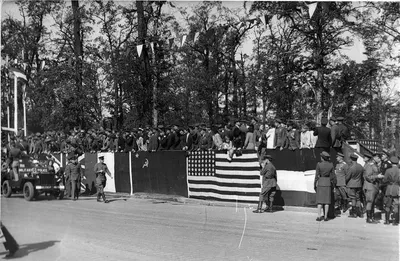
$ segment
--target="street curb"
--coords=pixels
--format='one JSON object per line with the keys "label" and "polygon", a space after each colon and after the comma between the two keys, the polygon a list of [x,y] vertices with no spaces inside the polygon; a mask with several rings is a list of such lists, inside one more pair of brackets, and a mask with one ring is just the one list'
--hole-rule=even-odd
{"label": "street curb", "polygon": [[[256,209],[256,204],[245,203],[225,202],[213,201],[197,199],[188,198],[180,196],[158,194],[140,193],[136,193],[132,195],[126,194],[126,196],[130,196],[131,198],[138,199],[145,199],[158,200],[176,202],[184,204],[191,204],[209,206],[228,207],[247,208],[251,208]],[[286,206],[282,207],[276,206],[276,210],[280,210],[295,212],[315,213],[315,208],[310,207],[306,207]]]}

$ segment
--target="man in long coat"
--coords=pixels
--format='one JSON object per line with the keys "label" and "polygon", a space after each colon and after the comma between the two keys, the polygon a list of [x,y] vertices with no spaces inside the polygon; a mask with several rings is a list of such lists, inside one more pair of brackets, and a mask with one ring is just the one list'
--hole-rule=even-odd
{"label": "man in long coat", "polygon": [[271,213],[273,212],[273,205],[274,197],[276,192],[277,180],[276,168],[274,166],[271,161],[273,158],[269,155],[265,155],[262,159],[261,166],[262,168],[260,174],[262,177],[262,187],[261,192],[259,198],[259,202],[257,210],[253,211],[255,213],[263,213],[262,205],[265,200],[267,206],[265,211]]}
{"label": "man in long coat", "polygon": [[65,171],[65,175],[67,176],[67,180],[69,180],[71,184],[71,193],[73,197],[73,201],[77,200],[79,198],[79,194],[81,179],[82,172],[80,164],[78,163],[78,159],[76,155],[72,154],[68,158],[71,162],[66,166]]}

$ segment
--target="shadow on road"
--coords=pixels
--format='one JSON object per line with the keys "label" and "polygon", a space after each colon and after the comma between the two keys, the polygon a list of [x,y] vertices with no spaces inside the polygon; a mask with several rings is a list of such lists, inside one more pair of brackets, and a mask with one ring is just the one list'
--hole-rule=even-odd
{"label": "shadow on road", "polygon": [[[51,240],[53,241],[47,241],[36,243],[20,245],[19,250],[15,253],[13,257],[7,258],[10,259],[16,259],[29,255],[30,253],[39,251],[44,250],[55,245],[55,244],[60,242],[61,241],[57,241]],[[3,255],[8,254],[8,250],[7,252],[1,252],[0,255]]]}

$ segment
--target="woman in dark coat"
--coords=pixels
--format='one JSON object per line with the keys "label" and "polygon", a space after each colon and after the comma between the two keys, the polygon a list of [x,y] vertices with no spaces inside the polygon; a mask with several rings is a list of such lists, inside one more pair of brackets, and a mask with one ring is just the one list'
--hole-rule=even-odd
{"label": "woman in dark coat", "polygon": [[[318,218],[315,220],[319,221],[323,220],[328,221],[328,214],[329,206],[332,201],[331,194],[332,196],[332,190],[336,183],[336,177],[334,173],[334,166],[330,160],[330,156],[327,152],[323,151],[320,155],[321,155],[321,162],[317,163],[314,184],[314,188],[316,191],[316,199],[318,210]],[[324,216],[321,216],[321,211],[324,204]]]}

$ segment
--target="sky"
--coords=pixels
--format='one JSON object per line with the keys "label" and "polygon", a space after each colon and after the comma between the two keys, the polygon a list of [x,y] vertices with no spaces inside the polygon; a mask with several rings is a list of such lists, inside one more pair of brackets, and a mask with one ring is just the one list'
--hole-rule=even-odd
{"label": "sky", "polygon": [[[361,63],[366,57],[363,53],[365,50],[362,41],[356,37],[353,46],[340,49],[340,53],[347,55],[351,59],[359,63]],[[17,18],[20,18],[19,10],[14,0],[2,0],[1,13],[1,20],[10,15]],[[237,56],[240,57],[240,53],[251,54],[253,46],[252,42],[252,38],[250,35],[239,49]],[[230,8],[234,8],[243,9],[243,1],[222,1],[223,5]],[[189,7],[192,5],[196,5],[199,1],[171,1],[178,7]],[[392,87],[400,91],[400,77],[391,83]],[[132,2],[132,1],[115,1],[127,4]],[[179,12],[175,12],[176,16],[180,16]],[[70,5],[70,0],[68,0],[66,5]],[[248,3],[247,7],[248,9],[250,5]],[[179,18],[182,19],[182,17]]]}

